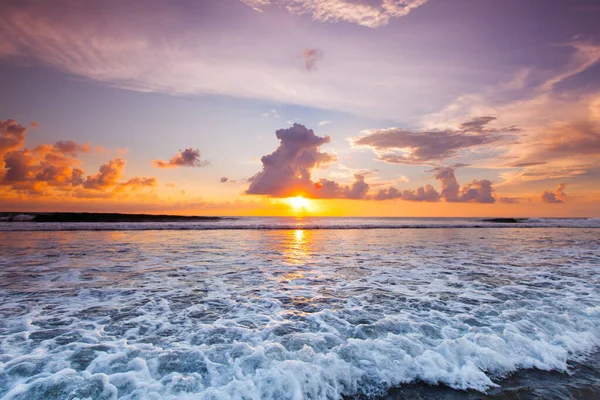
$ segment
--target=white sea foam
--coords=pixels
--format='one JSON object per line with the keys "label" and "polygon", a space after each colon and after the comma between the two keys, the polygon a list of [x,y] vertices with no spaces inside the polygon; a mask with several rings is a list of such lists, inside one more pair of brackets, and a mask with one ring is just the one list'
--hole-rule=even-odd
{"label": "white sea foam", "polygon": [[29,219],[10,222],[0,221],[0,231],[68,231],[91,230],[123,231],[130,230],[243,230],[320,229],[334,230],[349,229],[427,229],[450,228],[582,228],[592,229],[600,228],[600,218],[524,218],[516,220],[518,222],[505,222],[501,219],[463,218],[343,218],[309,217],[298,218],[290,217],[257,217],[227,218],[216,220],[178,222],[31,222],[32,216],[24,215]]}
{"label": "white sea foam", "polygon": [[4,233],[0,242],[0,316],[0,398],[5,399],[51,398],[110,399],[332,399],[355,394],[377,395],[402,384],[415,381],[485,391],[499,383],[498,379],[520,369],[568,371],[570,361],[580,359],[600,346],[600,239],[594,230],[466,230],[301,231],[121,232]]}

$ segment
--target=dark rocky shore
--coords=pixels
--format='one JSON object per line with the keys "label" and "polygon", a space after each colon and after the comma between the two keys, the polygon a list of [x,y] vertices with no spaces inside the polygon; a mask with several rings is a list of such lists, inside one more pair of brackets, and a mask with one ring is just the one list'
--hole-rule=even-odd
{"label": "dark rocky shore", "polygon": [[0,220],[4,221],[13,222],[81,222],[90,223],[97,222],[108,223],[113,222],[117,223],[142,222],[187,222],[210,221],[217,221],[225,218],[223,217],[201,216],[160,215],[139,214],[103,213],[84,213],[67,212],[45,213],[23,213],[13,212],[11,213],[0,213]]}

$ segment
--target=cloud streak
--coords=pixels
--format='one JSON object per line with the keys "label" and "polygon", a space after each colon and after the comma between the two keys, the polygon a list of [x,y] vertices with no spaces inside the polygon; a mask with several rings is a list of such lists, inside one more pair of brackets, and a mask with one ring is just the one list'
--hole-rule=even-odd
{"label": "cloud streak", "polygon": [[496,119],[492,117],[480,117],[461,124],[460,130],[447,130],[413,131],[398,128],[378,129],[371,129],[363,131],[360,136],[351,139],[352,145],[356,147],[364,147],[373,149],[378,156],[378,160],[393,164],[425,164],[450,158],[455,157],[462,151],[500,141],[506,137],[498,134],[496,130],[489,129],[485,126]]}

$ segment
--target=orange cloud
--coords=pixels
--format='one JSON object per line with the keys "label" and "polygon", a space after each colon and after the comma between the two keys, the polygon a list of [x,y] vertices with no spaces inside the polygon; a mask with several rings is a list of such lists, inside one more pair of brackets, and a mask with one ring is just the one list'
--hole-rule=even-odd
{"label": "orange cloud", "polygon": [[25,141],[25,136],[26,128],[16,123],[16,121],[10,119],[6,121],[0,121],[0,157],[2,157],[7,153],[18,149],[24,145]]}
{"label": "orange cloud", "polygon": [[565,183],[561,183],[554,191],[547,190],[543,192],[542,197],[542,201],[546,203],[550,203],[559,204],[566,203],[567,199],[567,195],[564,191],[566,187]]}
{"label": "orange cloud", "polygon": [[59,141],[54,144],[41,144],[32,149],[24,148],[26,136],[26,129],[12,120],[0,123],[0,166],[0,188],[9,193],[32,196],[37,195],[43,195],[47,197],[111,197],[125,194],[125,189],[132,191],[143,187],[148,188],[154,187],[157,183],[155,178],[135,177],[125,181],[121,180],[125,166],[125,160],[118,158],[110,161],[100,167],[99,172],[95,175],[85,177],[85,173],[81,166],[82,162],[78,158],[79,153],[90,153],[94,147],[89,143],[80,144],[73,141]]}

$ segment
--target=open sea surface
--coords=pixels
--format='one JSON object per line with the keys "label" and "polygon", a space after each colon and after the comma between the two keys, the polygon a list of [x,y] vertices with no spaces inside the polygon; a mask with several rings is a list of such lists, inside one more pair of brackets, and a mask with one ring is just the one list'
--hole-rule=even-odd
{"label": "open sea surface", "polygon": [[241,218],[216,221],[169,223],[62,223],[0,222],[0,399],[474,399],[591,399],[600,398],[600,219],[529,219],[516,223],[493,223],[475,219],[322,218]]}

